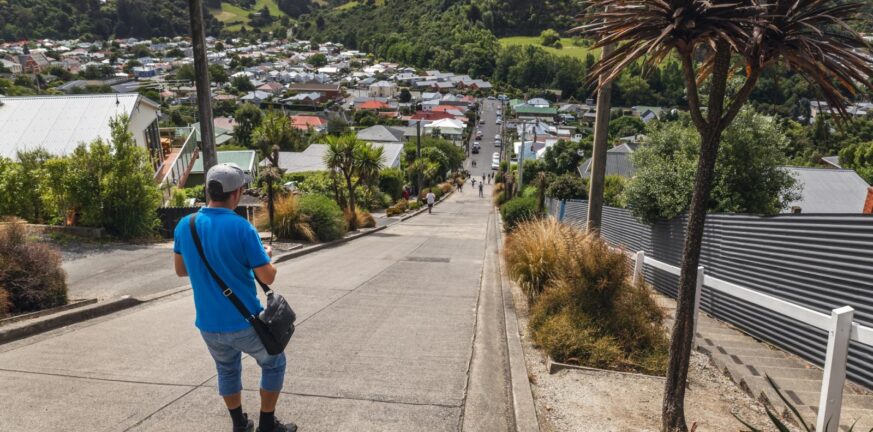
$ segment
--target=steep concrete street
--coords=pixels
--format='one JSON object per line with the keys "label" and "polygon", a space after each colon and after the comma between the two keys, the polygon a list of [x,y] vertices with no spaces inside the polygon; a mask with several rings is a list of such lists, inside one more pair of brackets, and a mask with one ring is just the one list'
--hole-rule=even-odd
{"label": "steep concrete street", "polygon": [[[281,263],[276,287],[298,311],[298,329],[287,351],[288,365],[284,391],[277,413],[280,418],[297,421],[303,431],[406,431],[511,430],[513,422],[502,298],[494,269],[495,215],[489,203],[490,185],[484,199],[470,189],[455,194],[433,210],[365,238]],[[229,419],[217,393],[214,365],[193,323],[193,302],[188,291],[137,308],[0,346],[0,430],[177,431],[229,430]],[[244,359],[244,409],[256,416],[259,370],[251,357]]]}

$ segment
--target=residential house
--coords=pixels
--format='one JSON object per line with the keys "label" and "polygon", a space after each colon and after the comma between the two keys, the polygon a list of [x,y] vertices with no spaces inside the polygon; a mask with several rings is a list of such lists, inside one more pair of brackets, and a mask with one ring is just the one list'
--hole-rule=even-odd
{"label": "residential house", "polygon": [[283,92],[285,87],[281,84],[275,81],[267,82],[256,88],[257,91],[259,91],[272,94],[272,95],[277,96]]}
{"label": "residential house", "polygon": [[392,98],[396,97],[399,93],[398,88],[396,84],[388,81],[382,80],[371,84],[368,89],[368,95],[371,97],[377,97]]}
{"label": "residential house", "polygon": [[159,137],[158,118],[160,105],[136,93],[126,94],[104,94],[47,96],[0,97],[0,151],[0,157],[15,159],[18,152],[41,149],[58,156],[71,154],[80,143],[88,144],[97,139],[111,139],[110,120],[122,115],[129,116],[128,129],[132,134],[137,145],[148,150],[155,170],[162,162],[164,157]]}
{"label": "residential house", "polygon": [[369,142],[374,143],[378,142],[383,143],[403,143],[405,139],[403,130],[391,127],[380,125],[376,125],[361,130],[357,132],[357,138]]}
{"label": "residential house", "polygon": [[12,74],[19,74],[23,72],[22,66],[18,63],[10,60],[4,59],[0,59],[0,66],[5,69],[9,70]]}
{"label": "residential house", "polygon": [[792,213],[799,211],[805,214],[824,213],[837,214],[835,213],[857,214],[863,212],[868,196],[869,185],[853,170],[842,169],[801,167],[785,167],[796,180],[801,189],[801,197],[797,200],[790,202],[783,211],[783,213]]}
{"label": "residential house", "polygon": [[247,102],[255,104],[260,104],[260,103],[269,99],[274,96],[273,94],[258,90],[250,92],[240,98],[241,102]]}
{"label": "residential house", "polygon": [[321,117],[312,115],[293,115],[289,117],[293,127],[301,130],[308,131],[310,128],[316,132],[321,133],[325,131],[327,127],[327,120]]}
{"label": "residential house", "polygon": [[463,123],[455,119],[441,119],[428,124],[424,126],[424,134],[428,135],[439,136],[459,143],[463,138],[463,134],[465,127]]}
{"label": "residential house", "polygon": [[[312,144],[301,152],[279,152],[278,164],[280,169],[287,173],[295,173],[319,171],[327,171],[328,169],[323,161],[327,150],[327,146],[323,144]],[[382,162],[384,168],[395,168],[399,167],[403,151],[403,144],[397,143],[378,143],[371,143],[377,147],[383,148],[383,157]],[[265,159],[259,165],[266,166],[269,162]]]}
{"label": "residential house", "polygon": [[335,99],[341,97],[342,95],[341,89],[339,83],[333,84],[324,84],[316,82],[306,82],[302,83],[290,84],[287,89],[292,92],[297,92],[306,93],[317,92],[323,94],[328,99]]}
{"label": "residential house", "polygon": [[[633,177],[635,173],[635,168],[631,159],[631,154],[635,151],[635,147],[624,144],[607,150],[606,169],[606,175],[616,175],[627,178]],[[591,167],[593,159],[589,158],[578,167],[578,171],[582,178],[590,178],[591,174]]]}
{"label": "residential house", "polygon": [[557,116],[558,112],[556,108],[534,106],[526,104],[524,105],[520,105],[514,108],[515,112],[519,119],[537,119],[553,121],[556,116]]}

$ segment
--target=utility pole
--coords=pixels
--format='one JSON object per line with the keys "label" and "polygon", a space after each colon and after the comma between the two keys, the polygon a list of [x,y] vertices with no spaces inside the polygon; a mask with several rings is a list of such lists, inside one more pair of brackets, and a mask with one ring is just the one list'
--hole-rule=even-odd
{"label": "utility pole", "polygon": [[203,14],[202,0],[188,0],[192,39],[197,97],[200,128],[201,149],[203,160],[204,172],[208,171],[211,167],[217,164],[217,155],[215,147],[213,117],[211,103],[211,92],[208,71]]}
{"label": "utility pole", "polygon": [[[421,118],[416,123],[416,163],[420,164],[421,158]],[[422,176],[421,167],[420,165],[417,171],[417,186],[416,190],[417,194],[421,194],[422,184]]]}
{"label": "utility pole", "polygon": [[[611,107],[611,82],[605,82],[602,74],[599,78],[599,87],[597,99],[591,172],[589,183],[589,196],[587,226],[587,233],[599,236],[602,220],[602,213],[604,193],[605,172],[607,156],[607,144],[609,120]],[[601,60],[608,58],[615,49],[615,44],[603,46]]]}
{"label": "utility pole", "polygon": [[527,123],[526,121],[522,123],[522,129],[523,127],[520,149],[518,168],[518,191],[523,194],[523,165],[525,149],[526,131],[527,127]]}

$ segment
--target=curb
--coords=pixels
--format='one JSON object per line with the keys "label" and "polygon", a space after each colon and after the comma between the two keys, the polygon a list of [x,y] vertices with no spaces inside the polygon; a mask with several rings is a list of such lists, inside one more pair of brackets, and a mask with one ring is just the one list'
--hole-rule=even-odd
{"label": "curb", "polygon": [[4,326],[10,324],[27,320],[39,318],[45,316],[63,312],[81,307],[83,307],[99,302],[96,298],[94,299],[74,300],[65,305],[24,314],[14,316],[7,318],[0,319],[0,326]]}
{"label": "curb", "polygon": [[76,323],[90,319],[106,315],[141,304],[144,301],[128,296],[123,297],[102,303],[97,303],[89,307],[78,308],[68,312],[39,319],[35,322],[27,323],[26,325],[9,328],[0,328],[0,344],[3,344]]}
{"label": "curb", "polygon": [[495,221],[497,227],[498,259],[500,274],[501,289],[503,290],[504,316],[505,328],[507,339],[507,349],[509,356],[509,363],[513,404],[513,413],[517,432],[540,431],[535,402],[526,363],[512,290],[512,281],[508,278],[502,256],[504,246],[503,241],[503,225],[500,213],[496,211],[497,217]]}
{"label": "curb", "polygon": [[356,233],[330,242],[322,243],[292,251],[275,258],[272,264],[277,264],[283,262],[318,251],[340,245],[349,241],[381,231],[387,228],[389,226],[380,226],[369,231]]}

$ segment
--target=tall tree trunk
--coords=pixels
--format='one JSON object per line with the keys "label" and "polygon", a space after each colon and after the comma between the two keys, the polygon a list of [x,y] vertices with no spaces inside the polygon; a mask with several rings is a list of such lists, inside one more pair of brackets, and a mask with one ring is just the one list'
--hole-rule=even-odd
{"label": "tall tree trunk", "polygon": [[[604,82],[604,76],[600,75],[599,79],[594,132],[591,173],[589,181],[588,216],[586,226],[587,233],[599,237],[602,221],[602,214],[605,184],[605,176],[607,156],[609,118],[610,120],[612,86],[611,82]],[[609,57],[615,49],[615,44],[610,44],[603,47],[601,55],[601,60]]]}
{"label": "tall tree trunk", "polygon": [[[721,41],[716,44],[716,50],[712,74],[706,122],[697,126],[701,136],[701,146],[693,193],[689,211],[682,260],[675,321],[671,340],[669,361],[662,407],[662,432],[684,432],[688,431],[684,411],[684,401],[689,364],[694,334],[694,302],[696,290],[696,282],[707,207],[712,186],[718,150],[723,129],[726,125],[723,121],[724,106],[727,82],[730,65],[731,50],[727,43]],[[691,78],[686,75],[686,82]]]}
{"label": "tall tree trunk", "polygon": [[351,177],[346,177],[346,180],[349,194],[348,199],[348,210],[350,216],[348,222],[350,231],[357,229],[356,212],[356,199],[355,195],[354,186],[352,182]]}
{"label": "tall tree trunk", "polygon": [[669,432],[679,431],[684,432],[688,430],[685,419],[684,404],[687,377],[693,340],[693,319],[697,269],[699,262],[706,211],[711,189],[718,149],[721,137],[721,131],[713,131],[702,138],[701,151],[696,174],[694,192],[689,212],[684,245],[675,322],[673,327],[670,350],[670,355],[662,409],[662,430]]}
{"label": "tall tree trunk", "polygon": [[217,163],[217,155],[215,144],[213,117],[211,102],[211,92],[209,78],[202,5],[201,0],[188,0],[194,58],[195,78],[200,129],[199,133],[203,158],[203,167],[204,173]]}

